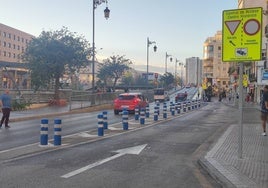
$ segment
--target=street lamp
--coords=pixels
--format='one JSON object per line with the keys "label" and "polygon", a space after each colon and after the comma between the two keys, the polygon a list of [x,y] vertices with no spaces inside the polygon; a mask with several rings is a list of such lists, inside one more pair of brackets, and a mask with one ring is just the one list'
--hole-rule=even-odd
{"label": "street lamp", "polygon": [[170,57],[170,62],[172,62],[172,55],[168,55],[166,51],[165,62],[165,73],[167,73],[167,58]]}
{"label": "street lamp", "polygon": [[104,16],[107,20],[109,18],[110,12],[110,11],[107,6],[107,0],[93,0],[93,28],[92,26],[93,30],[93,38],[92,47],[93,51],[92,56],[92,91],[94,94],[95,90],[95,9],[98,7],[96,6],[103,4],[101,3],[106,3],[106,9],[104,11]]}
{"label": "street lamp", "polygon": [[[149,84],[149,75],[148,77],[149,71],[149,47],[151,44],[155,44],[157,42],[153,41],[151,41],[150,42],[149,37],[147,37],[147,66],[146,77],[147,87]],[[155,53],[157,50],[157,46],[155,45],[153,48]]]}
{"label": "street lamp", "polygon": [[183,85],[182,72],[183,74],[183,67],[185,67],[183,63],[181,61],[179,64],[181,67],[181,89]]}
{"label": "street lamp", "polygon": [[175,70],[174,74],[175,82],[175,89],[176,91],[177,81],[177,64],[179,61],[176,57],[175,62]]}

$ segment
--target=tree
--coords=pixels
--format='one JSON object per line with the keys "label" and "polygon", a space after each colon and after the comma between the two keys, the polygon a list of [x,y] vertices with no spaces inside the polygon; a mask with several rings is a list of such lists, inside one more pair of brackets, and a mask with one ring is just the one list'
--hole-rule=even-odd
{"label": "tree", "polygon": [[89,43],[82,36],[78,36],[74,33],[70,32],[65,26],[61,30],[53,31],[43,31],[38,38],[34,38],[28,45],[25,52],[22,54],[22,58],[25,63],[28,63],[31,74],[31,79],[34,90],[37,90],[42,87],[47,87],[51,82],[55,82],[55,94],[54,99],[59,99],[60,78],[62,78],[64,74],[72,74],[79,70],[81,67],[89,64],[89,61],[87,57],[90,53]]}
{"label": "tree", "polygon": [[166,89],[172,86],[174,83],[175,78],[174,77],[170,72],[165,73],[160,79],[160,81],[163,85],[165,89],[166,87]]}
{"label": "tree", "polygon": [[108,80],[110,80],[114,83],[112,83],[113,90],[115,90],[115,87],[117,83],[118,79],[122,78],[122,77],[125,72],[126,71],[130,69],[129,64],[130,66],[131,62],[129,59],[125,59],[125,57],[124,56],[120,56],[116,55],[118,56],[112,56],[106,60],[105,60],[103,64],[101,64],[97,75],[98,78],[103,81],[106,87],[107,85]]}

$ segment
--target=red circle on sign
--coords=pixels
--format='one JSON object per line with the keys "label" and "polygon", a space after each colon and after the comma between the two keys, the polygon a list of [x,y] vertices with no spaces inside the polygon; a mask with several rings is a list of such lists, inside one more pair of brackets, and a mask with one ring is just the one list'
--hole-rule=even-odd
{"label": "red circle on sign", "polygon": [[248,35],[254,35],[259,32],[260,28],[260,24],[258,20],[254,19],[249,19],[246,23],[245,21],[244,28],[244,32]]}

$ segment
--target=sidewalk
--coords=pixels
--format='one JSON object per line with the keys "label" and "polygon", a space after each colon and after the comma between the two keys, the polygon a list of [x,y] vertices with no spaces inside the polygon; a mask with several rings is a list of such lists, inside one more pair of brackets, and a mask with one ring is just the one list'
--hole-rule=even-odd
{"label": "sidewalk", "polygon": [[216,179],[220,181],[224,184],[224,187],[253,188],[268,188],[268,136],[261,136],[262,130],[260,116],[260,112],[255,104],[247,104],[243,106],[243,131],[242,154],[242,158],[239,158],[238,147],[239,146],[238,141],[240,128],[238,124],[239,123],[231,125],[219,139],[212,149],[203,158],[199,160],[200,164]]}

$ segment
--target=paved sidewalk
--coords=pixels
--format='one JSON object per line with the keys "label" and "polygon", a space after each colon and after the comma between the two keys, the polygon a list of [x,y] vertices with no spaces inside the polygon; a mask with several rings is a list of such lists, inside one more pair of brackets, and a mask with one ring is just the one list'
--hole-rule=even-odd
{"label": "paved sidewalk", "polygon": [[199,161],[203,167],[205,167],[213,177],[217,179],[223,183],[225,187],[252,188],[268,188],[268,136],[261,136],[262,131],[260,117],[260,112],[257,106],[253,104],[248,104],[243,107],[243,133],[242,154],[242,158],[239,158],[238,150],[239,134],[240,128],[238,123],[230,126],[226,131],[219,139],[212,149],[208,152],[204,158]]}

